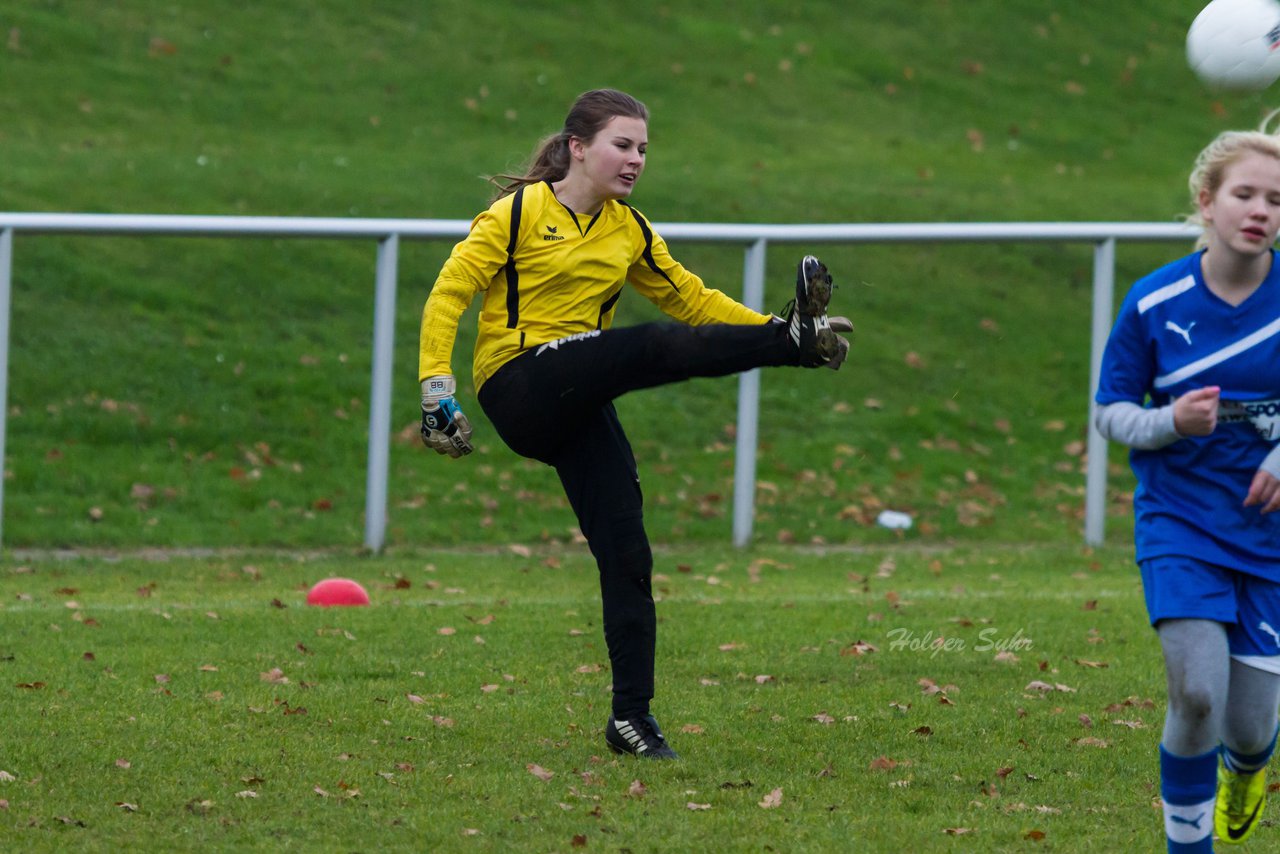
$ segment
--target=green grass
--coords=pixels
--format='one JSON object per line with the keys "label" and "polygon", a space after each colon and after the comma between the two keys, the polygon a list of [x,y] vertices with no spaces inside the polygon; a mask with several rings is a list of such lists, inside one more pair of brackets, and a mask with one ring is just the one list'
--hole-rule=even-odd
{"label": "green grass", "polygon": [[[516,3],[316,3],[251,9],[221,0],[169,4],[37,0],[0,9],[0,140],[6,163],[0,210],[467,218],[484,206],[489,190],[479,176],[516,166],[582,89],[608,84],[634,90],[653,110],[648,171],[633,201],[656,222],[1170,221],[1186,208],[1184,176],[1196,151],[1218,130],[1255,124],[1268,98],[1206,93],[1182,60],[1182,35],[1200,3],[1080,4],[1051,11],[1035,1],[739,3],[733,15],[680,3],[625,15],[626,26],[566,27],[563,9]],[[14,547],[351,546],[362,542],[372,319],[373,243],[17,235],[15,248],[3,541]],[[855,348],[842,373],[770,371],[763,378],[758,541],[876,545],[890,536],[869,522],[880,505],[914,512],[913,541],[1077,542],[1081,531],[1081,441],[1088,403],[1089,247],[1066,245],[772,246],[766,303],[782,306],[798,253],[819,251],[841,283],[834,306],[856,321]],[[427,455],[414,439],[417,329],[422,303],[450,246],[419,242],[403,246],[397,310],[389,545],[570,541],[572,523],[553,475],[510,455],[476,406],[469,378],[474,317],[466,318],[454,357],[480,453],[461,464]],[[619,402],[645,478],[650,528],[656,541],[722,543],[729,537],[735,382],[726,378],[631,395]],[[674,251],[711,284],[736,295],[742,278],[742,248],[687,243]],[[1184,247],[1122,245],[1119,280],[1128,281]],[[1126,542],[1128,476],[1116,451],[1114,540]],[[577,4],[582,20],[622,21],[616,3]],[[619,323],[653,318],[652,306],[624,299]]]}
{"label": "green grass", "polygon": [[[600,635],[597,581],[553,472],[509,453],[475,405],[470,376],[475,311],[464,320],[454,359],[478,448],[465,462],[428,455],[416,440],[416,349],[420,308],[450,247],[444,242],[403,244],[397,306],[388,549],[378,558],[362,553],[375,246],[371,243],[20,235],[16,236],[0,574],[0,839],[16,850],[355,850],[1104,851],[1153,849],[1160,839],[1155,749],[1164,701],[1161,667],[1131,564],[1130,474],[1112,448],[1107,547],[1081,549],[1092,258],[1086,245],[770,246],[766,305],[785,303],[796,255],[816,251],[838,277],[834,309],[855,319],[854,350],[841,373],[773,371],[764,374],[754,548],[729,549],[736,381],[707,379],[629,396],[617,402],[639,460],[662,595],[657,713],[684,761],[664,766],[618,760],[601,749],[610,678]],[[1184,179],[1196,152],[1220,129],[1254,126],[1273,98],[1207,93],[1185,67],[1182,36],[1202,0],[1046,6],[1033,0],[755,2],[625,8],[599,0],[563,6],[493,2],[246,4],[32,0],[0,6],[0,210],[469,219],[488,201],[483,175],[516,167],[581,90],[606,85],[630,89],[652,108],[649,165],[633,202],[656,222],[1172,221],[1188,207]],[[680,243],[674,253],[715,287],[740,292],[742,247]],[[358,578],[372,591],[374,608],[333,611],[304,607],[307,586],[331,574]],[[1119,287],[1189,246],[1121,244]],[[881,507],[911,511],[917,525],[900,535],[873,524]],[[656,317],[635,295],[619,307],[620,324]]]}
{"label": "green grass", "polygon": [[[0,835],[21,851],[95,850],[525,850],[905,851],[1144,850],[1160,839],[1155,749],[1162,679],[1157,646],[1143,616],[1138,578],[1126,550],[1042,547],[814,549],[763,548],[751,555],[723,548],[660,550],[655,563],[660,627],[656,713],[682,760],[663,764],[614,757],[602,748],[610,677],[600,634],[595,571],[581,547],[410,552],[379,558],[330,554],[10,558],[0,569],[0,717],[7,723],[0,758]],[[372,608],[319,609],[303,604],[309,584],[334,574],[358,579],[371,592]]]}

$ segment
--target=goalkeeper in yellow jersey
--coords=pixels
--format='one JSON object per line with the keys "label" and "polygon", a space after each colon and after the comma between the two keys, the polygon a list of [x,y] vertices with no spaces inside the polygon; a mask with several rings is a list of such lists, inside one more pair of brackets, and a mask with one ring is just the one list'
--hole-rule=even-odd
{"label": "goalkeeper in yellow jersey", "polygon": [[[484,294],[474,355],[474,380],[480,405],[503,440],[515,453],[554,466],[599,568],[605,637],[613,676],[612,713],[604,730],[610,749],[649,758],[676,758],[648,708],[654,692],[656,616],[651,590],[652,555],[644,528],[636,461],[611,401],[626,392],[699,377],[724,376],[763,366],[839,367],[848,349],[849,320],[826,317],[832,282],[825,265],[808,255],[799,264],[795,299],[782,317],[760,314],[708,286],[672,258],[665,243],[641,213],[626,203],[645,166],[648,114],[645,105],[625,93],[603,88],[584,93],[573,103],[562,130],[542,141],[525,175],[497,175],[500,197],[474,220],[468,236],[454,247],[426,300],[421,327],[419,376],[422,386],[422,437],[426,446],[456,458],[471,452],[471,426],[458,405],[451,358],[459,320],[477,294]],[[624,286],[628,283],[679,323],[652,323],[616,329],[610,327]]]}

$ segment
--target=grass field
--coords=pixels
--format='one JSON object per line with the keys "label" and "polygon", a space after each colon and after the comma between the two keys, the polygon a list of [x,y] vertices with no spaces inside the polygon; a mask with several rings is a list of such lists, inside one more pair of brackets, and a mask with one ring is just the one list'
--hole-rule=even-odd
{"label": "grass field", "polygon": [[[470,378],[474,307],[462,324],[454,362],[478,452],[463,462],[435,457],[416,440],[419,312],[449,245],[405,243],[398,286],[388,549],[362,554],[375,246],[341,242],[17,235],[14,245],[0,592],[0,845],[10,850],[877,851],[1133,851],[1159,848],[1156,761],[1164,686],[1131,560],[1131,480],[1120,449],[1112,449],[1107,545],[1091,553],[1081,543],[1092,261],[1087,245],[770,246],[765,303],[782,306],[800,253],[819,253],[838,279],[832,310],[855,319],[854,348],[842,372],[771,371],[764,375],[754,544],[729,549],[736,381],[708,380],[630,395],[617,403],[639,461],[661,592],[658,717],[684,761],[661,766],[616,759],[602,749],[609,681],[595,576],[553,472],[510,454],[476,406]],[[1276,97],[1206,92],[1186,68],[1181,41],[1202,0],[1046,5],[1036,0],[751,2],[633,8],[602,0],[557,7],[513,0],[280,4],[67,0],[0,4],[0,210],[470,219],[490,196],[482,176],[516,167],[581,90],[606,85],[634,91],[653,111],[647,172],[632,201],[655,222],[1173,221],[1188,208],[1184,179],[1196,152],[1220,129],[1254,126]],[[715,288],[740,293],[743,247],[684,243],[672,251]],[[323,611],[302,604],[310,583],[337,574],[366,584],[374,607]],[[1190,247],[1121,244],[1117,288]],[[880,508],[910,511],[917,524],[901,535],[874,524]],[[620,304],[619,324],[656,318],[635,295]]]}
{"label": "grass field", "polygon": [[[10,558],[0,570],[0,718],[7,722],[0,760],[0,834],[15,851],[128,850],[757,851],[1150,850],[1160,839],[1154,755],[1162,689],[1157,647],[1143,618],[1138,582],[1126,551],[1044,547],[965,548],[662,550],[657,557],[660,628],[658,716],[682,761],[662,764],[612,756],[602,742],[610,678],[600,633],[594,568],[582,548],[476,549],[373,558],[336,554]],[[372,607],[324,609],[303,604],[308,585],[335,574],[360,580],[371,593]]]}

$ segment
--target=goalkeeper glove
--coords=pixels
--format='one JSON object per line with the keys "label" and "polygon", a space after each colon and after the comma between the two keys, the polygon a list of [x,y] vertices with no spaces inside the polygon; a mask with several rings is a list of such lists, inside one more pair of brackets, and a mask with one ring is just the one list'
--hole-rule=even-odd
{"label": "goalkeeper glove", "polygon": [[453,376],[435,376],[422,381],[422,418],[421,433],[424,444],[437,452],[455,458],[471,453],[473,448],[470,442],[472,428],[455,400],[456,382]]}
{"label": "goalkeeper glove", "polygon": [[[836,354],[824,365],[833,370],[838,370],[845,360],[850,346],[849,342],[842,334],[836,337],[838,342]],[[853,331],[853,324],[848,318],[841,316],[829,317],[829,322],[831,330],[838,333],[847,333]]]}

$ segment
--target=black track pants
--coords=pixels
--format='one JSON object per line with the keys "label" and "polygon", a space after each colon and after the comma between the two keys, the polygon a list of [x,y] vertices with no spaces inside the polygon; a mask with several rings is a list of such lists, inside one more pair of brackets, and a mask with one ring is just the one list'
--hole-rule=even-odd
{"label": "black track pants", "polygon": [[713,325],[694,327],[663,322],[588,333],[532,349],[503,366],[480,388],[479,402],[502,439],[517,453],[555,467],[600,571],[604,632],[613,674],[613,714],[620,719],[646,715],[653,695],[656,618],[651,589],[652,558],[643,523],[642,497],[634,455],[611,401],[626,392],[701,377],[723,376],[759,367],[793,365],[798,361],[784,322],[757,326]]}

